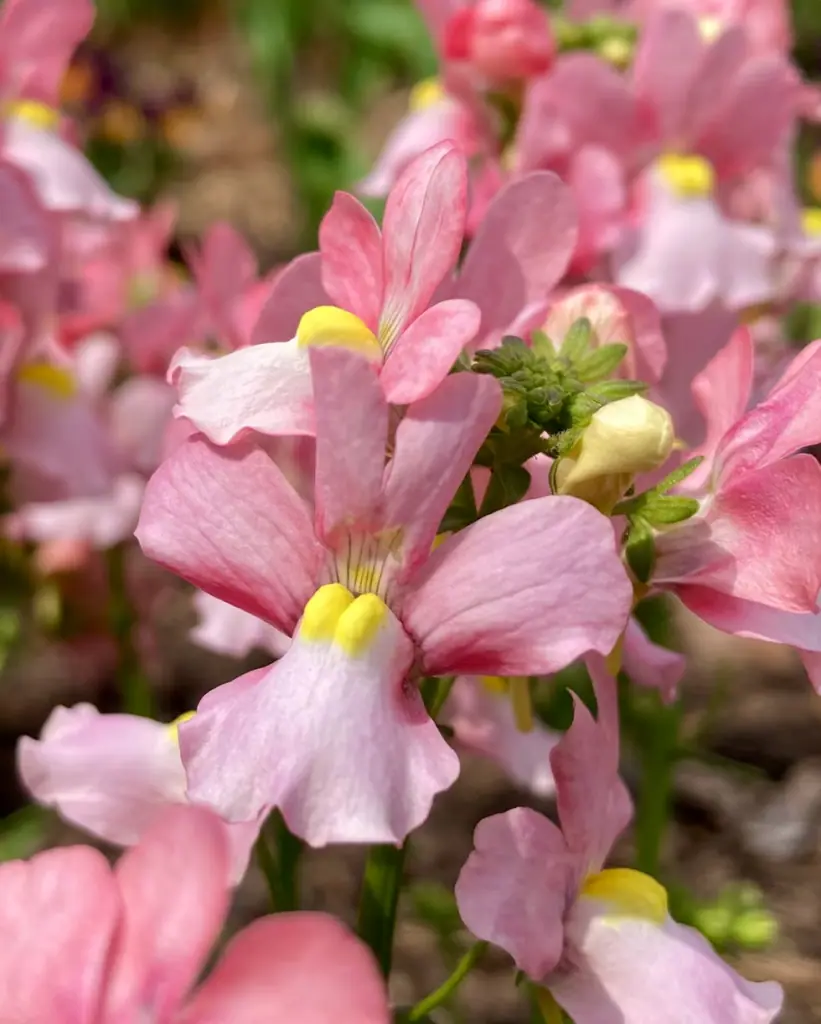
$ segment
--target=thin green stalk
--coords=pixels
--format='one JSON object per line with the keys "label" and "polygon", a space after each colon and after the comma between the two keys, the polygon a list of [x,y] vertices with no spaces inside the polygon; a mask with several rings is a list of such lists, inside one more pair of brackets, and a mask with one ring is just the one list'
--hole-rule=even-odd
{"label": "thin green stalk", "polygon": [[407,840],[402,846],[384,845],[373,845],[369,851],[364,872],[360,899],[357,930],[359,935],[372,950],[385,977],[390,975],[397,908],[403,877],[405,859],[408,846]]}
{"label": "thin green stalk", "polygon": [[636,814],[636,826],[637,866],[639,870],[655,877],[659,874],[662,844],[671,810],[674,769],[678,758],[678,737],[681,718],[681,703],[665,706],[659,700],[654,713],[648,716],[642,724],[638,745],[642,772]]}
{"label": "thin green stalk", "polygon": [[431,718],[435,720],[441,711],[449,695],[455,680],[455,676],[426,679],[423,688],[427,710]]}
{"label": "thin green stalk", "polygon": [[411,1010],[407,1018],[409,1022],[418,1022],[433,1010],[449,999],[480,959],[488,947],[488,942],[478,940],[462,958],[450,977],[437,989],[414,1006]]}
{"label": "thin green stalk", "polygon": [[118,648],[119,658],[117,676],[125,712],[151,718],[154,713],[154,695],[149,682],[143,671],[134,638],[138,617],[129,596],[126,575],[127,548],[125,544],[119,544],[107,551],[109,594],[109,617],[110,627]]}
{"label": "thin green stalk", "polygon": [[261,830],[256,845],[256,856],[267,881],[273,912],[285,912],[297,910],[299,906],[299,864],[303,846],[302,841],[292,834],[278,811],[273,811]]}

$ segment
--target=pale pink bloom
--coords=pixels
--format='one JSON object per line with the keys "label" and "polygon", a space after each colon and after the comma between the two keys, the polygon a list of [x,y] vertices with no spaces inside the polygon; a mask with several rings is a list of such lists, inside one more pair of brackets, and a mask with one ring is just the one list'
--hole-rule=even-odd
{"label": "pale pink bloom", "polygon": [[814,622],[821,581],[821,468],[812,456],[794,453],[821,440],[821,418],[815,398],[821,385],[821,342],[814,342],[796,356],[768,397],[747,413],[753,373],[753,348],[748,332],[740,331],[693,382],[693,394],[707,421],[707,438],[697,453],[705,457],[702,464],[679,488],[701,499],[701,511],[690,520],[661,533],[657,539],[658,558],[653,581],[676,592],[681,599],[709,621],[733,621],[740,626],[748,609],[751,616],[750,633],[756,614],[785,613]]}
{"label": "pale pink bloom", "polygon": [[284,633],[255,616],[199,590],[194,595],[194,603],[199,619],[198,624],[191,630],[190,637],[194,643],[210,650],[238,658],[244,657],[256,649],[265,650],[275,657],[280,657],[290,645],[290,638]]}
{"label": "pale pink bloom", "polygon": [[678,693],[678,687],[686,670],[686,659],[682,654],[655,643],[648,637],[634,616],[628,622],[623,638],[622,659],[623,668],[632,682],[642,687],[659,690],[663,700],[667,702],[674,700]]}
{"label": "pale pink bloom", "polygon": [[460,676],[455,681],[443,713],[443,721],[453,729],[455,741],[462,747],[496,762],[515,782],[539,796],[546,797],[553,794],[555,787],[549,756],[559,739],[559,735],[535,721],[532,730],[523,731],[517,726],[511,702],[507,694],[493,692],[480,677]]}
{"label": "pale pink bloom", "polygon": [[442,43],[445,60],[464,64],[485,88],[501,88],[543,74],[549,70],[555,54],[555,43],[547,13],[533,0],[470,0],[455,9],[445,24]]}
{"label": "pale pink bloom", "polygon": [[317,420],[315,510],[296,494],[274,462],[259,448],[214,449],[203,439],[190,441],[164,463],[149,484],[137,537],[146,553],[204,590],[264,619],[295,639],[288,651],[259,681],[244,677],[206,695],[195,718],[179,728],[191,796],[218,808],[230,821],[252,818],[268,803],[280,807],[292,830],[316,846],[332,841],[397,842],[426,818],[435,794],[453,783],[459,763],[424,710],[416,684],[417,673],[512,675],[552,672],[587,650],[609,651],[625,624],[632,595],[607,520],[581,501],[551,497],[529,501],[487,517],[430,551],[441,519],[501,408],[497,381],[466,373],[450,375],[432,395],[412,405],[397,427],[391,460],[384,465],[390,413],[375,368],[359,355],[333,346],[310,351]]}
{"label": "pale pink bloom", "polygon": [[29,860],[0,864],[0,923],[5,937],[0,958],[0,987],[3,1020],[42,1024],[71,1020],[91,1024],[117,1024],[147,1020],[160,1024],[262,1023],[332,1024],[342,1012],[349,1024],[389,1024],[385,988],[369,951],[332,918],[319,914],[285,914],[258,919],[232,939],[204,982],[194,989],[227,913],[229,901],[229,861],[225,830],[216,817],[202,808],[180,807],[167,810],[147,831],[139,845],[124,854],[113,870],[99,850],[79,846],[50,849]]}
{"label": "pale pink bloom", "polygon": [[532,304],[543,300],[564,272],[576,237],[575,219],[566,189],[553,174],[532,174],[508,186],[490,206],[457,277],[451,274],[459,257],[465,228],[467,173],[464,158],[450,142],[433,148],[408,168],[388,198],[382,233],[369,213],[350,194],[338,193],[320,228],[320,256],[302,256],[278,277],[255,331],[252,346],[215,360],[182,350],[170,371],[181,395],[176,413],[187,418],[213,442],[226,445],[251,429],[269,435],[313,433],[314,416],[308,358],[309,344],[303,345],[295,334],[302,314],[330,303],[356,317],[351,328],[379,371],[383,394],[392,404],[406,404],[425,397],[441,382],[465,347],[492,343]]}
{"label": "pale pink bloom", "polygon": [[[131,714],[101,714],[91,704],[80,704],[70,708],[55,707],[45,724],[38,740],[24,736],[18,743],[17,759],[19,775],[28,791],[39,803],[56,808],[65,819],[107,841],[124,846],[136,845],[168,805],[187,804],[185,773],[182,764],[175,727]],[[236,883],[243,877],[262,819],[225,826],[231,858],[232,879]]]}
{"label": "pale pink bloom", "polygon": [[622,285],[648,295],[663,313],[699,312],[714,303],[736,311],[770,301],[776,294],[775,266],[776,240],[771,230],[728,218],[712,195],[682,197],[676,194],[655,170],[650,170],[641,187],[640,223],[632,239],[626,239],[622,250],[616,254],[615,279]]}
{"label": "pale pink bloom", "polygon": [[788,0],[633,0],[630,9],[630,15],[643,20],[662,7],[678,7],[698,17],[709,30],[718,29],[732,25],[742,25],[755,50],[760,53],[788,54],[792,46],[791,12]]}
{"label": "pale pink bloom", "polygon": [[475,847],[456,884],[456,897],[463,920],[476,936],[502,947],[534,982],[544,986],[577,1024],[677,1024],[684,1019],[706,1024],[767,1024],[781,1009],[782,993],[778,984],[750,984],[728,968],[695,930],[675,923],[667,912],[665,891],[653,880],[634,871],[602,871],[606,856],[631,817],[631,800],[618,775],[618,726],[615,682],[597,665],[593,669],[599,720],[577,699],[573,724],[551,754],[561,828],[532,809],[520,808],[483,820],[475,830]]}

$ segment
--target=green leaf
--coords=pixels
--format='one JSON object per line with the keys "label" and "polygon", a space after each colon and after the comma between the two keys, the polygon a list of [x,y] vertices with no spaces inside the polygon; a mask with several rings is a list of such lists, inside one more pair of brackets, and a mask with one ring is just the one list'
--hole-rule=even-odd
{"label": "green leaf", "polygon": [[576,362],[575,369],[578,379],[584,382],[591,382],[607,378],[619,366],[627,352],[627,345],[621,344],[608,344],[592,351]]}
{"label": "green leaf", "polygon": [[541,358],[551,362],[555,360],[556,356],[556,351],[553,342],[545,332],[540,330],[534,330],[531,335],[531,346],[533,351]]}
{"label": "green leaf", "polygon": [[559,355],[573,365],[588,352],[592,335],[592,324],[588,318],[582,317],[575,321],[568,330],[560,349]]}
{"label": "green leaf", "polygon": [[50,815],[45,809],[35,805],[29,805],[8,816],[0,822],[0,862],[28,858],[45,844],[47,826]]}
{"label": "green leaf", "polygon": [[608,380],[594,385],[585,392],[601,405],[603,405],[646,392],[648,388],[647,383],[631,380]]}
{"label": "green leaf", "polygon": [[653,532],[649,523],[640,514],[630,517],[630,524],[625,547],[625,553],[629,567],[640,582],[648,583],[655,563],[655,542]]}
{"label": "green leaf", "polygon": [[529,473],[522,465],[501,465],[494,467],[489,484],[479,510],[480,518],[506,507],[517,503],[523,498],[529,487],[531,478]]}
{"label": "green leaf", "polygon": [[691,474],[704,460],[704,456],[697,456],[689,460],[669,474],[658,484],[652,489],[657,493],[662,494],[678,484]]}
{"label": "green leaf", "polygon": [[689,519],[699,511],[700,504],[697,499],[681,496],[651,495],[642,509],[641,514],[649,523],[655,526],[675,524]]}
{"label": "green leaf", "polygon": [[469,473],[461,483],[440,525],[439,532],[454,532],[464,528],[477,520],[477,511],[472,481]]}

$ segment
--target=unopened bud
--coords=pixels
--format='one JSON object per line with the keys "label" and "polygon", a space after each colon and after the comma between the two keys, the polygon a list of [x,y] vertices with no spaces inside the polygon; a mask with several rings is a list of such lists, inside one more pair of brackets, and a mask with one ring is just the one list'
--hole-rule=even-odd
{"label": "unopened bud", "polygon": [[595,413],[577,445],[557,466],[556,481],[558,492],[583,498],[603,510],[609,510],[627,488],[636,474],[651,471],[663,465],[672,451],[674,440],[674,428],[669,412],[640,396],[635,395],[602,407]]}
{"label": "unopened bud", "polygon": [[534,0],[479,0],[474,5],[459,9],[451,18],[445,30],[445,55],[449,60],[465,62],[490,85],[499,87],[545,73],[553,63],[555,44],[547,14]]}

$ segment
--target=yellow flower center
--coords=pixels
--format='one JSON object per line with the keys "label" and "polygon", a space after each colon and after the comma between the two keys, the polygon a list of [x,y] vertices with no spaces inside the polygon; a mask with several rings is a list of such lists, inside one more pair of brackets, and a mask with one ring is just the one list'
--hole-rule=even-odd
{"label": "yellow flower center", "polygon": [[611,908],[612,917],[627,917],[644,919],[660,926],[667,917],[668,909],[667,893],[663,886],[650,876],[636,870],[627,868],[610,868],[602,871],[587,878],[582,888],[582,895],[604,902]]}
{"label": "yellow flower center", "polygon": [[802,226],[805,234],[814,238],[821,238],[821,207],[807,207],[802,210],[801,219]]}
{"label": "yellow flower center", "polygon": [[312,641],[331,642],[340,647],[348,654],[355,657],[363,655],[371,646],[388,612],[387,605],[375,594],[369,593],[356,597],[342,584],[332,583],[320,587],[306,605],[300,630],[300,637]]}
{"label": "yellow flower center", "polygon": [[193,718],[197,712],[194,711],[188,711],[179,716],[170,723],[166,727],[173,741],[177,744],[179,744],[179,726]]}
{"label": "yellow flower center", "polygon": [[360,353],[375,361],[381,361],[382,351],[379,342],[373,332],[354,314],[334,306],[319,306],[305,313],[299,323],[296,336],[298,345],[302,347],[319,346],[340,346]]}
{"label": "yellow flower center", "polygon": [[409,98],[409,109],[414,112],[426,109],[440,102],[447,96],[440,80],[436,77],[430,77],[420,81],[412,88]]}
{"label": "yellow flower center", "polygon": [[715,176],[711,165],[705,158],[695,155],[683,155],[668,153],[660,157],[657,164],[660,173],[667,186],[681,198],[702,198],[711,194],[714,188]]}
{"label": "yellow flower center", "polygon": [[725,22],[720,17],[713,15],[706,15],[698,18],[698,27],[703,41],[710,43],[714,42],[722,33],[725,27]]}
{"label": "yellow flower center", "polygon": [[24,365],[18,372],[18,380],[44,389],[54,396],[63,399],[72,398],[76,392],[76,384],[72,375],[66,369],[42,362],[35,362]]}
{"label": "yellow flower center", "polygon": [[15,117],[28,123],[35,127],[49,130],[53,129],[58,125],[60,117],[59,111],[45,104],[32,100],[20,100],[10,102],[5,105],[5,115]]}

